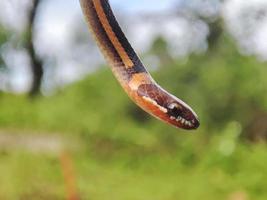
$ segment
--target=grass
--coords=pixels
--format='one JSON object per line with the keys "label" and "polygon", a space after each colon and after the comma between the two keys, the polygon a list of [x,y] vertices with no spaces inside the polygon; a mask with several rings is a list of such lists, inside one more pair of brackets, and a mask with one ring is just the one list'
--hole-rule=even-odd
{"label": "grass", "polygon": [[[30,100],[24,95],[18,96],[7,94],[0,94],[0,127],[3,133],[13,135],[38,136],[40,132],[52,138],[55,132],[65,141],[62,151],[67,150],[71,156],[75,171],[76,183],[81,199],[102,200],[178,200],[212,199],[233,200],[265,200],[267,196],[266,183],[267,178],[266,155],[267,146],[263,144],[252,144],[242,139],[244,131],[257,116],[266,116],[266,92],[258,80],[266,81],[263,65],[258,65],[254,59],[227,55],[225,60],[220,54],[215,52],[212,56],[193,60],[191,64],[177,66],[168,68],[156,76],[167,89],[182,96],[194,105],[200,116],[202,124],[198,131],[190,132],[178,130],[162,123],[146,115],[131,103],[111,74],[109,70],[102,70],[82,81],[64,89],[53,96]],[[24,200],[67,199],[66,185],[60,160],[61,151],[52,153],[49,151],[37,152],[27,147],[14,148],[2,146],[0,137],[0,199],[15,200],[19,199]],[[260,75],[248,80],[247,75],[253,73]],[[243,64],[243,71],[234,67]],[[15,146],[23,142],[14,141]],[[222,75],[217,78],[216,74]],[[200,66],[196,69],[198,62]]]}
{"label": "grass", "polygon": [[[192,152],[192,155],[187,156],[182,152],[165,152],[148,149],[139,146],[129,150],[124,148],[118,149],[110,149],[110,153],[102,152],[97,154],[92,151],[80,150],[70,153],[73,160],[77,183],[81,199],[109,200],[107,199],[128,200],[142,199],[169,200],[183,199],[192,200],[197,198],[204,199],[229,199],[236,194],[245,196],[249,199],[264,200],[267,195],[266,187],[267,170],[265,165],[266,161],[266,149],[265,145],[253,146],[249,149],[244,145],[238,145],[235,150],[231,155],[224,155],[218,149],[216,145],[201,152]],[[1,199],[65,199],[66,193],[64,186],[64,180],[58,155],[35,154],[27,151],[16,151],[14,152],[2,152],[0,156],[0,168],[1,174],[0,189]]]}

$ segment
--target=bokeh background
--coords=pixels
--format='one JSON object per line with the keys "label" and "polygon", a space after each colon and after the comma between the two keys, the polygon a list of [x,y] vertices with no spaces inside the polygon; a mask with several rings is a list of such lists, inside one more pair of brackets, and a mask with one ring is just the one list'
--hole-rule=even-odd
{"label": "bokeh background", "polygon": [[267,196],[267,58],[267,2],[263,0],[163,0],[110,0],[119,21],[128,38],[155,79],[166,89],[189,103],[199,115],[202,126],[196,131],[184,131],[173,128],[149,116],[132,103],[114,78],[89,33],[80,9],[79,0],[0,0],[0,178],[0,200],[44,200],[48,199],[89,200],[193,200],[197,199],[254,200],[265,200]]}

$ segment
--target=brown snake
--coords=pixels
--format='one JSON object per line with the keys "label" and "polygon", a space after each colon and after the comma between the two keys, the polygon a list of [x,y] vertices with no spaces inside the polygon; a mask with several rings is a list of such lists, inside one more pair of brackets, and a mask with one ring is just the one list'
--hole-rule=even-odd
{"label": "brown snake", "polygon": [[187,129],[195,129],[199,127],[199,121],[197,116],[193,110],[185,103],[176,97],[170,94],[159,86],[153,79],[143,65],[122,31],[110,7],[109,0],[80,0],[81,6],[91,31],[98,45],[105,57],[108,61],[115,76],[125,91],[131,99],[145,111],[159,119],[176,127]]}

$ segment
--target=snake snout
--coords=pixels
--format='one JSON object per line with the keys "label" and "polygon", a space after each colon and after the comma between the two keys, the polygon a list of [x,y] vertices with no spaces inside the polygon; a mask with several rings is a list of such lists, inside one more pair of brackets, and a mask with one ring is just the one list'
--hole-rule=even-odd
{"label": "snake snout", "polygon": [[180,100],[176,100],[178,101],[171,103],[167,106],[168,108],[168,114],[171,120],[172,120],[171,123],[177,127],[187,129],[196,129],[199,127],[200,123],[197,116],[191,108]]}
{"label": "snake snout", "polygon": [[189,125],[189,128],[187,129],[196,129],[200,126],[200,122],[197,115],[194,112],[191,108],[185,108],[186,110],[183,115],[183,116],[185,120],[185,125]]}

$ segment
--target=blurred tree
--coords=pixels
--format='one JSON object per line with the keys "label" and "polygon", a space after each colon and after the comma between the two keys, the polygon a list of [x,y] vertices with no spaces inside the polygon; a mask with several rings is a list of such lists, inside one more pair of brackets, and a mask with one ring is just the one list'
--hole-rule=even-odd
{"label": "blurred tree", "polygon": [[157,56],[160,62],[160,65],[163,66],[167,65],[173,62],[173,60],[170,54],[168,49],[169,47],[167,42],[163,37],[159,36],[158,37],[157,36],[152,44],[150,52],[151,53],[156,56]]}
{"label": "blurred tree", "polygon": [[193,21],[200,20],[206,23],[209,28],[209,34],[207,38],[207,42],[210,49],[211,50],[216,47],[221,36],[223,32],[223,21],[219,11],[224,0],[207,1],[205,0],[198,0],[196,1],[183,1],[179,3],[177,7],[176,14],[185,18],[189,20],[189,21]]}
{"label": "blurred tree", "polygon": [[214,47],[216,47],[223,33],[223,28],[222,21],[219,17],[217,20],[213,21],[211,21],[207,20],[207,23],[209,27],[209,34],[207,39],[208,45],[211,51]]}
{"label": "blurred tree", "polygon": [[[223,22],[223,18],[220,14],[220,4],[224,1],[217,1],[217,12],[208,13],[202,5],[204,1],[200,0],[193,4],[192,1],[184,1],[184,4],[177,7],[176,16],[181,17],[193,22],[199,20],[203,21],[209,28],[209,33],[206,39],[209,48],[206,54],[201,56],[191,55],[189,61],[185,67],[177,61],[170,62],[168,53],[169,43],[160,36],[156,38],[151,46],[150,52],[158,57],[160,61],[160,65],[165,67],[159,69],[159,79],[164,81],[162,84],[175,93],[185,96],[185,101],[187,95],[191,97],[194,96],[195,99],[190,98],[188,102],[196,101],[195,106],[200,102],[205,102],[204,110],[201,117],[206,125],[211,129],[222,129],[229,123],[236,120],[240,123],[242,130],[242,137],[251,141],[259,141],[267,139],[267,113],[264,102],[266,98],[266,90],[263,86],[266,82],[263,76],[265,69],[262,64],[252,57],[242,56],[238,50],[236,45],[231,36],[226,33]],[[255,18],[259,21],[266,15],[261,9]],[[165,68],[167,62],[171,68]]]}
{"label": "blurred tree", "polygon": [[0,68],[3,67],[5,67],[4,58],[3,60],[2,51],[2,47],[8,40],[10,35],[9,31],[5,29],[5,28],[1,26],[1,23],[0,26]]}
{"label": "blurred tree", "polygon": [[39,6],[42,0],[33,0],[32,6],[29,10],[28,19],[27,31],[25,43],[31,62],[31,67],[33,78],[32,85],[30,91],[30,96],[35,96],[40,93],[41,83],[42,83],[43,71],[43,65],[42,61],[37,55],[35,50],[33,41],[34,35],[34,30],[35,22],[38,11]]}
{"label": "blurred tree", "polygon": [[[6,42],[8,37],[8,31],[6,30],[0,25],[0,89],[1,91],[4,88],[6,84],[4,76],[5,78],[6,74],[6,69],[7,69],[5,61],[3,57],[3,51],[2,53],[3,46]],[[1,93],[1,92],[0,90],[0,95]]]}
{"label": "blurred tree", "polygon": [[[5,42],[6,40],[6,34],[3,28],[0,26],[0,50],[2,46]],[[1,49],[0,51],[0,69],[4,67],[5,65],[4,64],[4,60],[3,59]]]}

